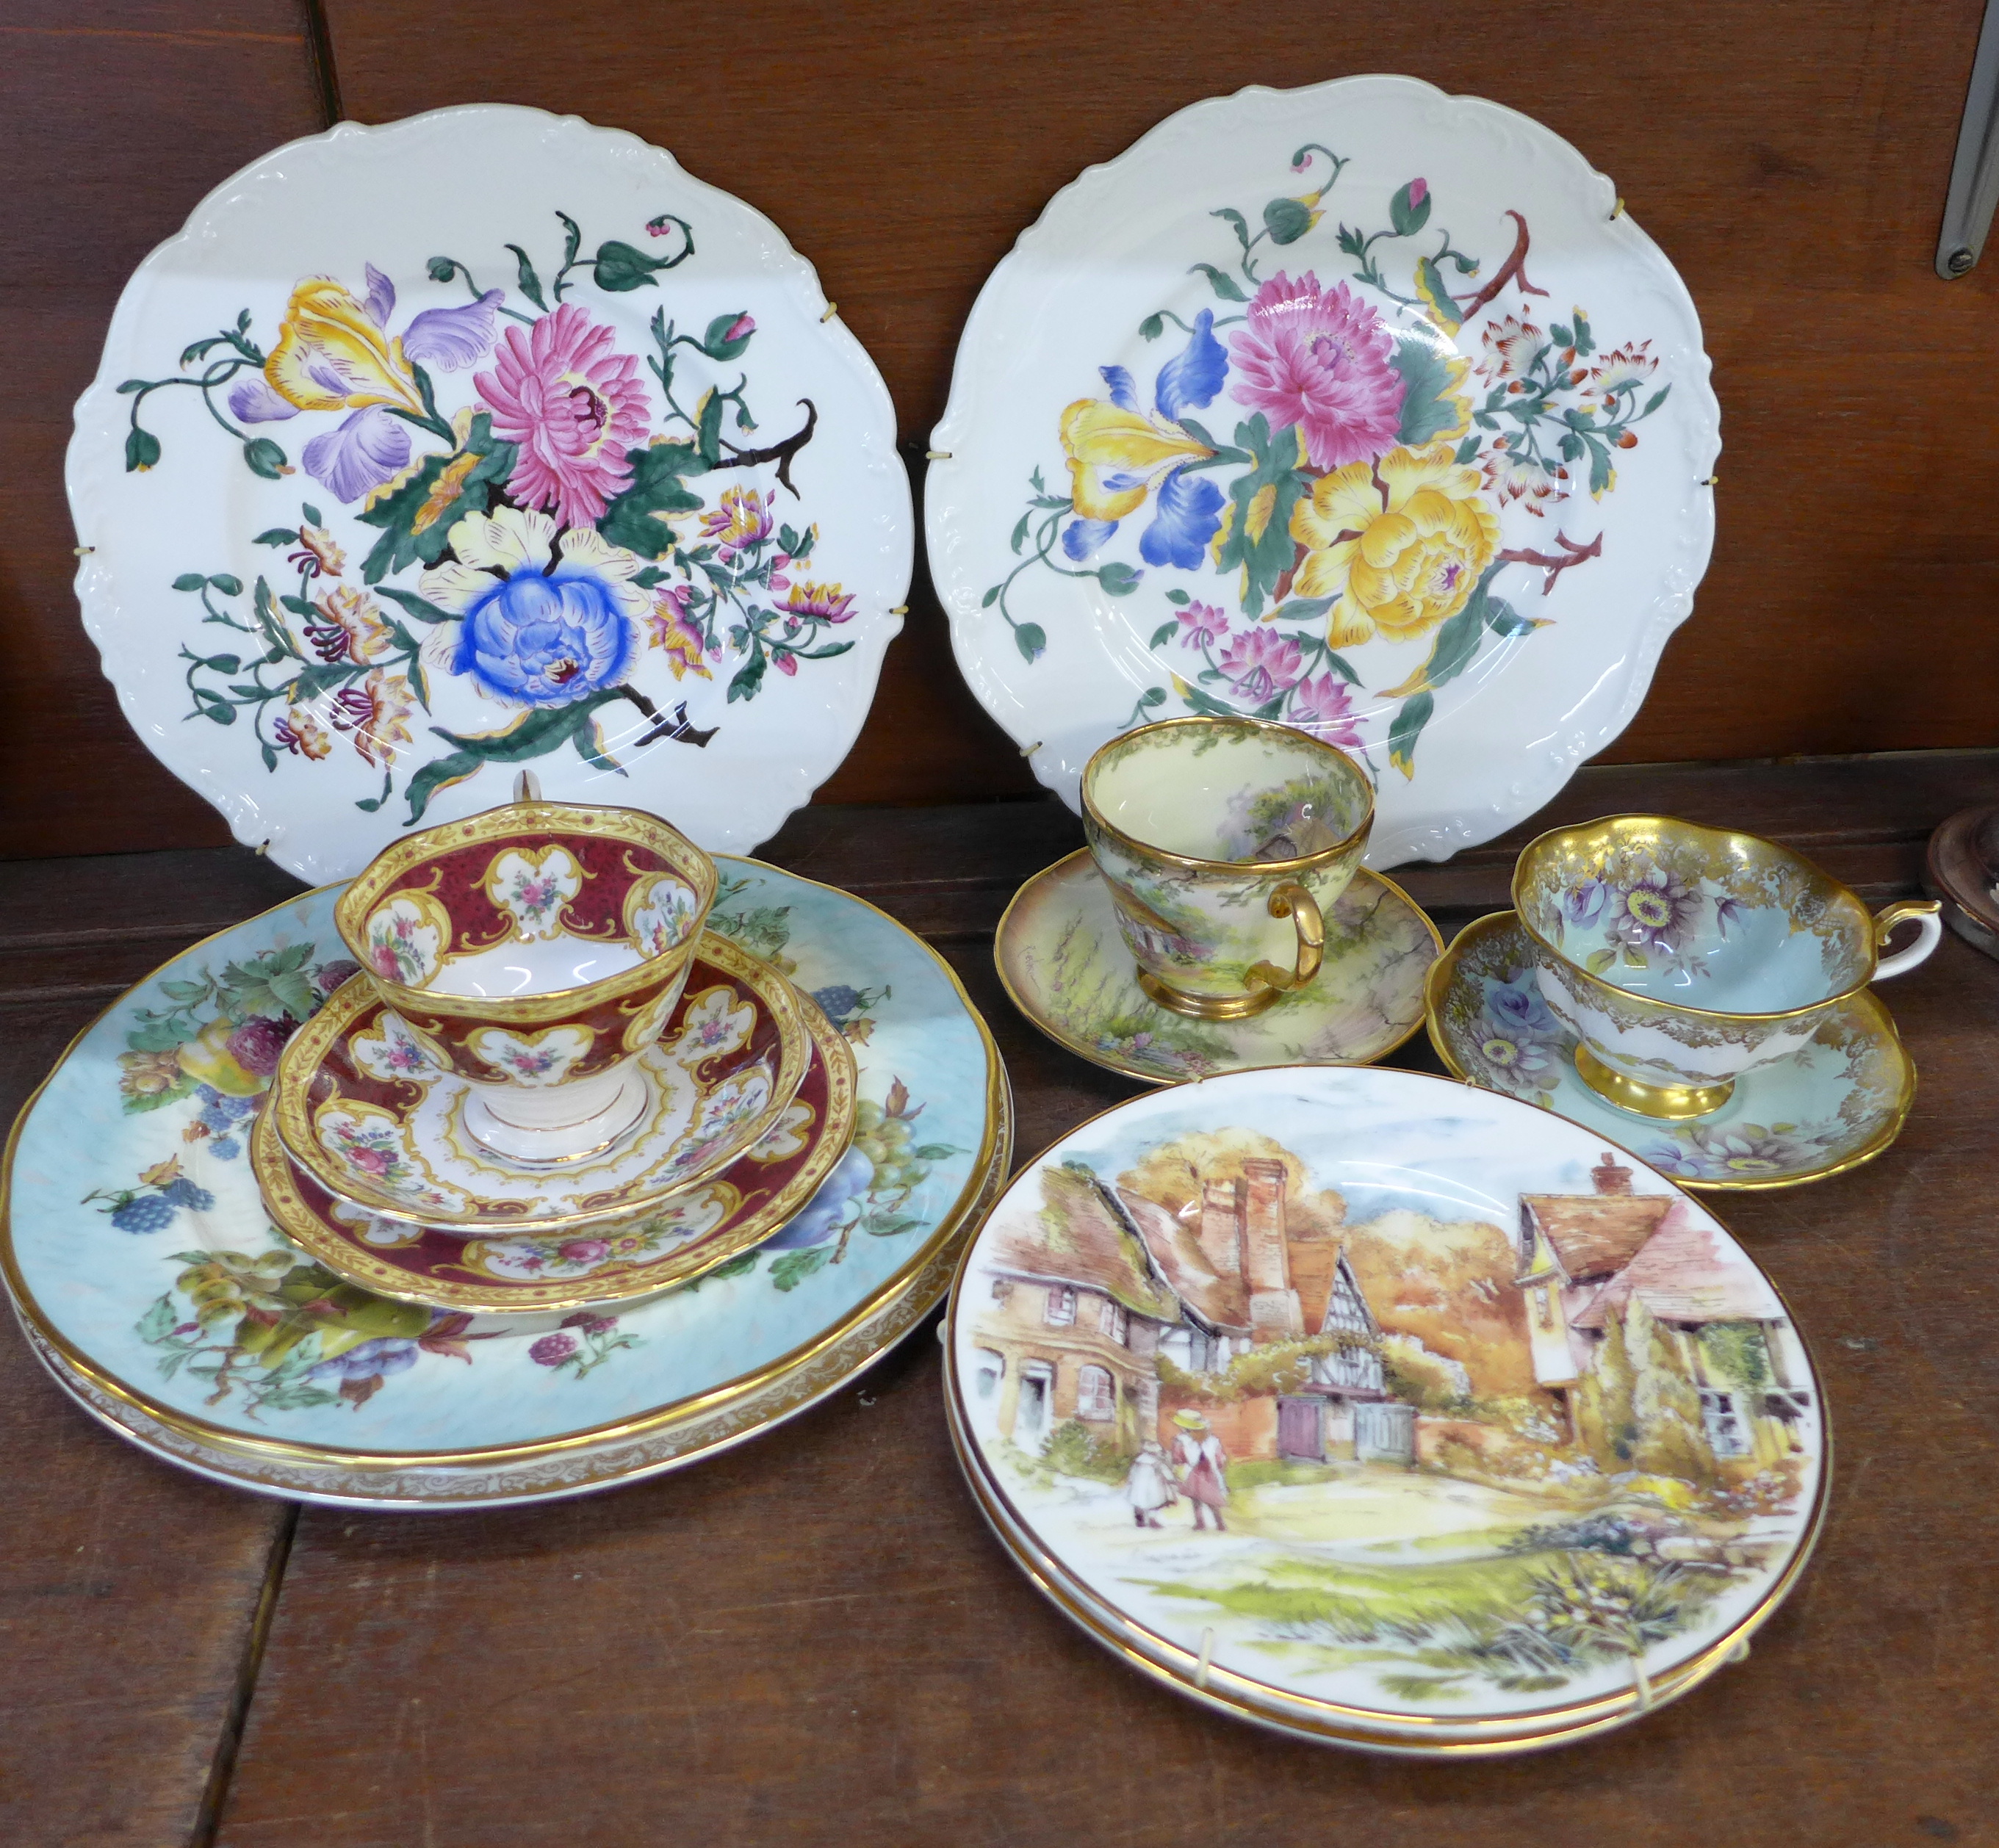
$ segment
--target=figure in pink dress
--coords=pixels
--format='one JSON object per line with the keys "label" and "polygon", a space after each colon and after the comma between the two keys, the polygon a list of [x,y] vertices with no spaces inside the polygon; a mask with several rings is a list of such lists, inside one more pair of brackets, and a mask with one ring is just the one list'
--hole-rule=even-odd
{"label": "figure in pink dress", "polygon": [[1175,1414],[1174,1423],[1179,1428],[1174,1442],[1173,1460],[1180,1472],[1180,1488],[1191,1503],[1197,1529],[1203,1528],[1210,1516],[1217,1531],[1226,1531],[1222,1511],[1229,1497],[1225,1477],[1228,1455],[1201,1414],[1188,1409]]}

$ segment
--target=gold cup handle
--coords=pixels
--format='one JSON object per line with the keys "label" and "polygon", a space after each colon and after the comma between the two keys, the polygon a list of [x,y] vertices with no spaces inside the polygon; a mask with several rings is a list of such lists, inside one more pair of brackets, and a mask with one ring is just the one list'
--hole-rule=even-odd
{"label": "gold cup handle", "polygon": [[[1936,901],[1907,899],[1890,903],[1877,913],[1873,922],[1877,958],[1873,979],[1878,981],[1905,973],[1928,959],[1941,940],[1940,904]],[[1901,923],[1913,920],[1920,925],[1917,941],[1901,951],[1884,957],[1879,952],[1894,929]]]}
{"label": "gold cup handle", "polygon": [[1325,928],[1321,909],[1310,892],[1297,882],[1286,882],[1271,892],[1267,909],[1273,918],[1292,918],[1297,941],[1294,969],[1287,971],[1266,960],[1253,966],[1246,972],[1252,983],[1269,989],[1285,992],[1302,988],[1314,978],[1322,964]]}

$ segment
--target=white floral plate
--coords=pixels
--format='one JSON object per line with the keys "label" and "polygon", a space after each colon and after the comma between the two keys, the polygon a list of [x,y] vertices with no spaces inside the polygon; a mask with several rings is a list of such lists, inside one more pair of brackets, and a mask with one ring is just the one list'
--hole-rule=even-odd
{"label": "white floral plate", "polygon": [[489,808],[531,759],[549,797],[660,811],[709,850],[742,849],[767,837],[842,760],[863,722],[907,591],[914,523],[888,393],[868,356],[826,303],[812,268],[766,218],[629,134],[524,108],[480,105],[370,128],[350,123],[276,150],[219,187],[134,273],[114,315],[97,380],[79,402],[67,478],[82,558],[78,595],[126,715],[151,749],[288,870],[315,881],[351,875],[407,828]]}
{"label": "white floral plate", "polygon": [[270,1493],[397,1507],[456,1506],[573,1493],[667,1468],[764,1428],[831,1390],[901,1337],[941,1295],[965,1227],[1011,1148],[1005,1075],[983,1024],[941,958],[863,901],[754,862],[727,860],[710,927],[788,970],[854,1046],[860,1071],[855,1150],[809,1206],[771,1238],[685,1288],[615,1311],[490,1322],[372,1296],[307,1261],[269,1227],[242,1144],[292,1005],[303,1010],[341,977],[331,888],[312,893],[193,946],[115,1005],[64,1056],[13,1129],[0,1206],[0,1270],[36,1347],[99,1414],[160,1455]]}
{"label": "white floral plate", "polygon": [[1446,858],[1537,810],[1637,709],[1668,633],[1688,614],[1710,549],[1718,416],[1695,308],[1672,266],[1575,149],[1523,115],[1405,78],[1369,75],[1286,92],[1256,88],[1186,109],[1061,192],[989,279],[966,327],[925,491],[929,562],[972,690],[1071,807],[1089,755],[1120,729],[1184,711],[1248,711],[1296,725],[1362,757],[1378,786],[1369,864]]}
{"label": "white floral plate", "polygon": [[1916,1071],[1885,1004],[1866,988],[1832,1011],[1810,1043],[1793,1056],[1745,1073],[1722,1109],[1683,1123],[1655,1121],[1615,1107],[1579,1078],[1572,1061],[1577,1036],[1550,1011],[1536,984],[1530,942],[1511,909],[1474,921],[1461,931],[1430,971],[1426,1005],[1429,1038],[1446,1067],[1460,1079],[1541,1106],[1596,1133],[1630,1144],[1647,1160],[1686,1187],[1706,1192],[1762,1190],[1795,1185],[1847,1171],[1883,1152],[1898,1136],[1915,1099]]}
{"label": "white floral plate", "polygon": [[1821,1523],[1830,1469],[1822,1396],[1809,1355],[1771,1282],[1699,1202],[1587,1130],[1509,1099],[1424,1074],[1295,1066],[1225,1075],[1124,1103],[1061,1138],[1012,1182],[968,1249],[947,1324],[948,1395],[968,1474],[1005,1542],[1058,1604],[1102,1639],[1181,1689],[1248,1717],[1337,1742],[1448,1752],[1530,1749],[1636,1718],[1718,1669],[1796,1583]]}
{"label": "white floral plate", "polygon": [[1159,1007],[1142,993],[1107,889],[1087,850],[1080,850],[1027,881],[1010,902],[995,933],[995,965],[1010,998],[1033,1024],[1069,1050],[1107,1068],[1159,1085],[1205,1078],[1221,1071],[1286,1063],[1365,1064],[1384,1057],[1414,1034],[1422,1023],[1425,978],[1443,943],[1434,925],[1394,882],[1363,867],[1326,917],[1325,961],[1314,981],[1260,1014],[1243,1020],[1197,1021]]}

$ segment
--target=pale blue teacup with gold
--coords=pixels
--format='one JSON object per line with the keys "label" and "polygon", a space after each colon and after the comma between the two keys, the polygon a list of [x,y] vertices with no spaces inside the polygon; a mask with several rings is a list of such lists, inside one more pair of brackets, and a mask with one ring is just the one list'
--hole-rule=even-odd
{"label": "pale blue teacup with gold", "polygon": [[[1743,1072],[1793,1056],[1814,1039],[1829,1012],[1870,982],[1906,972],[1928,957],[1942,935],[1935,901],[1900,900],[1873,914],[1855,893],[1799,854],[1759,836],[1654,815],[1626,815],[1548,832],[1522,850],[1512,885],[1516,912],[1533,948],[1537,985],[1550,1011],[1578,1036],[1577,1073],[1609,1102],[1647,1116],[1675,1120],[1720,1109]],[[1883,954],[1890,933],[1910,920],[1919,923],[1918,940],[1895,954]]]}
{"label": "pale blue teacup with gold", "polygon": [[1360,766],[1339,750],[1290,727],[1245,718],[1194,716],[1161,722],[1123,734],[1099,749],[1085,767],[1080,791],[1086,837],[1147,995],[1162,1006],[1197,1019],[1242,1019],[1311,982],[1322,961],[1325,913],[1342,894],[1360,864],[1373,820],[1373,787]]}

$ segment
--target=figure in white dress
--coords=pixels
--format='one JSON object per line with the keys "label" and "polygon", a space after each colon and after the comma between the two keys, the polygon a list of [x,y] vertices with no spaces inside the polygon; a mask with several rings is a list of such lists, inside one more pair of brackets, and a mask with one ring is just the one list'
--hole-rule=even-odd
{"label": "figure in white dress", "polygon": [[1170,1466],[1158,1441],[1148,1438],[1143,1443],[1128,1472],[1124,1486],[1126,1497],[1131,1507],[1135,1526],[1158,1528],[1162,1525],[1156,1511],[1178,1500],[1178,1492]]}

